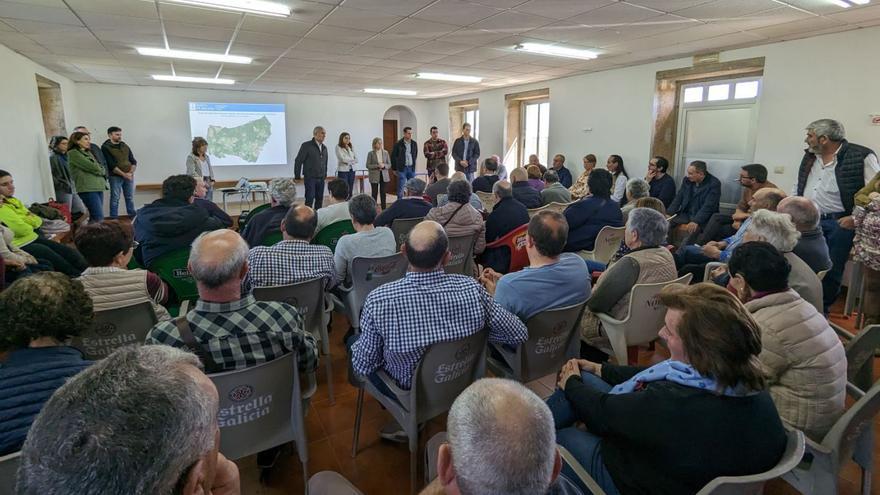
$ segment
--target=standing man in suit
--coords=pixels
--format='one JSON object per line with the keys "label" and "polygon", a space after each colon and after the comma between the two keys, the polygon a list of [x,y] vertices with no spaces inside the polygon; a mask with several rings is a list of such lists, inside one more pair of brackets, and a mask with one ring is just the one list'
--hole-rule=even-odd
{"label": "standing man in suit", "polygon": [[480,149],[478,141],[471,136],[471,124],[465,123],[462,127],[462,135],[453,142],[452,154],[455,164],[455,171],[459,171],[464,172],[469,183],[473,181],[477,162],[480,156]]}
{"label": "standing man in suit", "polygon": [[398,176],[397,189],[397,199],[402,198],[404,186],[407,181],[415,176],[415,167],[418,154],[418,146],[412,139],[412,127],[404,127],[403,131],[404,137],[397,142],[392,149],[391,160],[392,165]]}
{"label": "standing man in suit", "polygon": [[294,176],[297,181],[304,175],[305,205],[317,210],[321,208],[323,203],[324,188],[327,174],[328,151],[323,142],[326,135],[325,128],[318,126],[313,129],[313,139],[302,143],[294,162]]}

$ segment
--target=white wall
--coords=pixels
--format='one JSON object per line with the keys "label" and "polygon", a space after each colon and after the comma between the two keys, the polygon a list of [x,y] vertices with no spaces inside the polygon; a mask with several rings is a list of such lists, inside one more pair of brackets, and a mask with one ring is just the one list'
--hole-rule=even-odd
{"label": "white wall", "polygon": [[77,92],[73,82],[0,45],[0,67],[3,67],[0,81],[0,133],[6,145],[0,161],[0,168],[13,174],[16,187],[16,196],[26,203],[41,202],[54,195],[48,159],[48,150],[35,75],[38,74],[60,84],[64,106],[65,121],[69,128],[74,127],[77,116]]}
{"label": "white wall", "polygon": [[[725,52],[721,54],[723,62],[761,56],[766,57],[760,108],[755,160],[771,170],[770,180],[788,191],[794,184],[803,149],[804,127],[813,120],[824,117],[835,118],[845,125],[850,140],[880,151],[880,126],[871,126],[869,114],[880,114],[880,66],[865,57],[863,52],[853,47],[880,46],[880,28],[867,28],[848,32]],[[481,148],[483,156],[502,154],[505,111],[504,94],[549,87],[550,93],[550,154],[563,153],[568,157],[567,165],[579,172],[581,159],[587,153],[595,153],[602,164],[609,154],[621,154],[631,175],[640,176],[645,173],[649,157],[653,125],[654,85],[657,71],[691,66],[691,59],[687,58],[601,72],[433,101],[429,116],[452,138],[458,134],[448,129],[448,102],[471,98],[479,98]],[[785,167],[783,174],[774,174],[773,169],[778,166]]]}

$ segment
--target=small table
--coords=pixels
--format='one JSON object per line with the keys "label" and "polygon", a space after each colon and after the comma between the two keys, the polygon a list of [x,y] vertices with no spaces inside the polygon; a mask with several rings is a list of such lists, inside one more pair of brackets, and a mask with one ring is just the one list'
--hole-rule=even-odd
{"label": "small table", "polygon": [[249,209],[252,201],[256,201],[255,197],[257,193],[261,193],[263,201],[267,203],[267,189],[262,187],[258,188],[243,188],[245,189],[228,188],[220,189],[222,196],[223,208],[225,212],[227,209],[227,197],[230,195],[234,195],[239,194],[242,202],[246,201]]}

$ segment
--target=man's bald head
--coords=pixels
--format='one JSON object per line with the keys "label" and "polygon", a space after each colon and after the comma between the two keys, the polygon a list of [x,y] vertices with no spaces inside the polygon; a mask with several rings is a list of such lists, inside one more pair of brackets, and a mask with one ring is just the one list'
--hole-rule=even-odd
{"label": "man's bald head", "polygon": [[512,187],[509,181],[503,180],[498,180],[493,186],[493,193],[497,196],[499,200],[506,198],[512,197]]}
{"label": "man's bald head", "polygon": [[800,196],[792,196],[784,199],[777,205],[777,212],[789,215],[790,216],[798,231],[804,232],[814,230],[818,227],[820,219],[819,211],[813,201],[807,198]]}
{"label": "man's bald head", "polygon": [[443,228],[439,223],[432,221],[423,221],[416,225],[410,232],[404,246],[405,253],[410,265],[418,269],[431,270],[438,268],[441,264],[447,252],[448,246],[448,238]]}
{"label": "man's bald head", "polygon": [[289,209],[281,226],[282,232],[293,239],[310,241],[315,234],[317,227],[317,217],[316,213],[312,208],[305,205],[301,205]]}
{"label": "man's bald head", "polygon": [[224,229],[202,233],[193,243],[190,254],[188,267],[194,279],[200,284],[213,289],[224,285],[234,280],[239,281],[244,277],[249,245],[235,231]]}
{"label": "man's bald head", "polygon": [[751,210],[754,211],[760,209],[764,209],[772,211],[776,211],[779,203],[786,197],[786,193],[780,189],[774,188],[762,188],[754,193],[751,202]]}

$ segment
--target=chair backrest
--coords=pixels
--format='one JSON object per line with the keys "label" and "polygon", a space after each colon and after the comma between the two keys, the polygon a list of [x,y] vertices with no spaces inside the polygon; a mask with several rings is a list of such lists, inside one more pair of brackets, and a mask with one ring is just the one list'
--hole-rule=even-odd
{"label": "chair backrest", "polygon": [[136,304],[113,309],[95,312],[93,322],[89,329],[72,339],[71,345],[81,351],[86,359],[91,360],[102,359],[120,347],[133,344],[142,345],[149,331],[159,321],[152,305],[148,300]]}
{"label": "chair backrest", "polygon": [[283,239],[283,235],[281,231],[272,232],[268,234],[262,239],[261,244],[263,246],[272,246],[278,243]]}
{"label": "chair backrest", "polygon": [[217,388],[220,401],[218,419],[221,435],[220,451],[229,459],[234,460],[295,440],[300,436],[304,440],[303,417],[299,376],[296,364],[296,352],[292,352],[272,361],[244,369],[208,375]]}
{"label": "chair backrest", "polygon": [[20,452],[17,452],[0,457],[0,495],[13,495],[15,492],[16,477],[20,462]]}
{"label": "chair backrest", "polygon": [[555,202],[551,202],[542,208],[544,210],[555,211],[559,213],[563,213],[568,206],[572,204],[572,202],[566,203]]}
{"label": "chair backrest", "polygon": [[456,397],[473,382],[485,375],[488,329],[484,329],[469,336],[458,340],[436,343],[428,348],[416,368],[409,407],[416,412],[418,423],[422,423],[448,411]]}
{"label": "chair backrest", "polygon": [[847,367],[847,380],[855,385],[863,391],[868,390],[873,383],[873,363],[876,349],[880,346],[880,324],[874,324],[864,328],[851,340],[846,345]]}
{"label": "chair backrest", "polygon": [[403,245],[408,237],[410,231],[419,223],[424,220],[424,217],[415,217],[413,218],[399,218],[392,221],[391,227],[390,227],[394,235],[398,251],[401,245]]}
{"label": "chair backrest", "polygon": [[[874,418],[880,410],[880,381],[878,381],[841,416],[822,440],[822,445],[832,452],[834,466],[838,468],[842,465],[851,457],[866,430],[872,426]],[[867,440],[870,447],[873,451],[873,434]],[[836,477],[837,469],[834,474]]]}
{"label": "chair backrest", "polygon": [[668,282],[635,285],[631,291],[627,316],[624,320],[626,324],[626,341],[628,346],[645,344],[656,339],[659,331],[663,326],[666,312],[666,307],[660,303],[658,294],[665,287],[672,284],[688,285],[693,275],[689,273],[682,277]]}
{"label": "chair backrest", "polygon": [[363,493],[344,477],[339,473],[332,471],[322,471],[313,475],[308,482],[309,493],[312,495],[363,495]]}
{"label": "chair backrest", "polygon": [[481,191],[476,191],[475,194],[477,195],[487,212],[491,212],[498,200],[494,193]]}
{"label": "chair backrest", "polygon": [[312,240],[312,244],[315,244],[327,246],[331,251],[335,252],[335,248],[339,238],[345,235],[355,233],[351,220],[341,220],[330,224],[319,231]]}
{"label": "chair backrest", "polygon": [[324,299],[323,278],[314,278],[298,283],[289,285],[253,288],[252,293],[257,300],[266,301],[275,301],[288,304],[297,308],[303,318],[305,329],[317,338],[321,335],[322,316]]}
{"label": "chair backrest", "polygon": [[580,342],[579,323],[586,304],[586,301],[569,306],[545,311],[530,318],[526,323],[528,331],[528,340],[522,344],[518,350],[521,364],[519,380],[525,383],[557,372],[568,359],[575,358],[579,355]]}
{"label": "chair backrest", "polygon": [[524,224],[498,239],[486,245],[486,249],[505,247],[509,249],[510,253],[510,262],[508,268],[507,273],[512,273],[520,270],[530,264],[526,247],[526,240],[528,224]]}
{"label": "chair backrest", "polygon": [[820,281],[822,281],[826,275],[829,271],[830,270],[821,270],[816,274]]}
{"label": "chair backrest", "polygon": [[375,258],[355,257],[352,262],[351,274],[352,278],[351,299],[354,303],[354,307],[349,309],[354,317],[358,316],[369,293],[380,285],[400,279],[405,275],[408,265],[408,261],[402,253],[397,253],[389,256]]}
{"label": "chair backrest", "polygon": [[618,227],[604,226],[599,232],[595,240],[593,252],[593,260],[599,262],[607,264],[609,262],[620,247],[620,243],[624,239],[625,231],[625,227]]}
{"label": "chair backrest", "polygon": [[787,430],[787,441],[786,448],[781,458],[776,465],[767,471],[755,475],[722,477],[715,478],[696,494],[699,495],[759,495],[763,493],[764,484],[768,481],[779,477],[793,470],[802,460],[805,450],[805,436],[800,430]]}
{"label": "chair backrest", "polygon": [[450,236],[448,246],[451,255],[447,264],[444,268],[445,272],[449,274],[461,274],[471,276],[473,275],[474,265],[473,253],[475,240],[477,234],[471,234],[462,236]]}
{"label": "chair backrest", "polygon": [[715,269],[726,266],[726,263],[722,262],[717,262],[713,261],[706,264],[704,270],[703,281],[708,282],[712,280],[712,273]]}
{"label": "chair backrest", "polygon": [[189,271],[187,266],[190,252],[190,248],[183,248],[165,254],[154,260],[149,269],[155,273],[173,289],[179,300],[194,300],[198,299],[198,292],[195,280]]}

